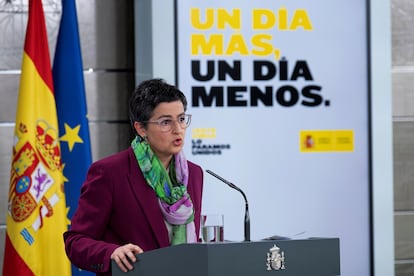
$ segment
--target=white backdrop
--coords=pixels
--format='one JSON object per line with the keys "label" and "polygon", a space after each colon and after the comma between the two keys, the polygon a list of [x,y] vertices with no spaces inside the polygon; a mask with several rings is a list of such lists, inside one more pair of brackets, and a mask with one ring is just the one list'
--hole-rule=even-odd
{"label": "white backdrop", "polygon": [[[358,0],[340,1],[221,1],[177,0],[177,84],[187,95],[189,102],[188,112],[193,114],[193,121],[188,133],[185,150],[187,158],[217,173],[243,189],[249,199],[252,241],[277,234],[294,238],[323,237],[339,237],[341,244],[341,275],[369,275],[370,257],[370,196],[368,148],[368,89],[366,3]],[[244,201],[240,194],[206,173],[203,213],[222,213],[225,217],[225,240],[243,240]],[[328,149],[317,146],[324,140],[317,140],[314,148],[302,150],[304,141],[300,139],[301,130],[317,136],[321,130],[334,134],[341,130],[349,131],[348,143],[351,147],[343,150],[330,140]],[[265,61],[275,66],[276,74],[265,81],[254,76],[253,63],[257,61]],[[234,75],[220,78],[219,60],[233,68],[235,63],[240,62],[240,70],[233,70]],[[263,92],[269,88],[270,97],[255,104],[252,98],[257,90]],[[209,71],[213,76],[204,81],[197,80],[197,75],[206,76]],[[214,62],[214,70],[207,70],[207,61]],[[200,65],[199,70],[191,64],[192,60]],[[261,18],[254,20],[252,15],[260,13]],[[207,8],[211,8],[212,16],[208,16]],[[228,20],[222,18],[223,14],[229,15]],[[270,73],[262,68],[262,74]],[[273,49],[267,52],[269,44]],[[267,23],[269,28],[261,28]]]}

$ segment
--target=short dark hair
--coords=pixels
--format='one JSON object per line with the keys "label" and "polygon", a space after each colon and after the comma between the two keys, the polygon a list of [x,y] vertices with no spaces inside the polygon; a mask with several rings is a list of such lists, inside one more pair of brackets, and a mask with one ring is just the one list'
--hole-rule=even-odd
{"label": "short dark hair", "polygon": [[150,79],[142,82],[136,87],[131,96],[129,100],[129,117],[132,128],[136,134],[134,123],[137,122],[141,123],[145,128],[147,124],[145,122],[149,120],[152,115],[154,110],[160,103],[167,102],[181,101],[183,105],[185,112],[187,108],[187,101],[184,93],[179,90],[176,86],[171,85],[167,83],[162,79]]}

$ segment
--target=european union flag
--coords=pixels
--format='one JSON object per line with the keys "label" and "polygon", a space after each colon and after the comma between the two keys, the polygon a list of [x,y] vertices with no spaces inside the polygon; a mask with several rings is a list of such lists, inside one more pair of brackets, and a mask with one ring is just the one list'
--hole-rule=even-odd
{"label": "european union flag", "polygon": [[[69,208],[68,219],[72,218],[77,206],[80,193],[80,189],[92,160],[91,156],[90,139],[87,115],[87,110],[80,43],[77,19],[75,0],[62,0],[62,13],[53,66],[53,76],[60,136],[61,156],[64,167],[63,173],[65,178],[65,192],[67,205]],[[72,266],[72,275],[94,275],[88,272],[80,270]]]}

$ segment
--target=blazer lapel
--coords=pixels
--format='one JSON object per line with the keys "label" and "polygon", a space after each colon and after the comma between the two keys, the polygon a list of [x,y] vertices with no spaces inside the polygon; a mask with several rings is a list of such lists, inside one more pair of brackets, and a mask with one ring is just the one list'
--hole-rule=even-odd
{"label": "blazer lapel", "polygon": [[129,148],[129,175],[128,173],[129,182],[134,193],[136,199],[138,203],[141,207],[145,214],[154,233],[158,243],[160,247],[165,247],[170,245],[168,233],[162,213],[159,206],[158,199],[155,194],[152,188],[147,184],[139,167],[135,156],[132,148]]}

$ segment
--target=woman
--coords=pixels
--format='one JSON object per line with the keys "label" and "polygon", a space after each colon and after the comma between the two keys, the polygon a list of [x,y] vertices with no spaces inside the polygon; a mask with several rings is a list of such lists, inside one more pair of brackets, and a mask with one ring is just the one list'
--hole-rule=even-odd
{"label": "woman", "polygon": [[202,169],[197,165],[186,160],[182,152],[186,130],[191,120],[191,115],[185,113],[187,105],[186,98],[181,91],[159,79],[154,79],[143,82],[136,88],[129,101],[129,113],[131,124],[137,136],[131,143],[131,148],[96,162],[89,169],[86,180],[82,187],[78,207],[72,219],[70,230],[64,234],[65,245],[67,254],[72,263],[79,268],[95,272],[99,275],[111,275],[111,258],[124,271],[133,269],[133,262],[137,261],[136,254],[146,251],[182,243],[198,242],[203,182]]}

